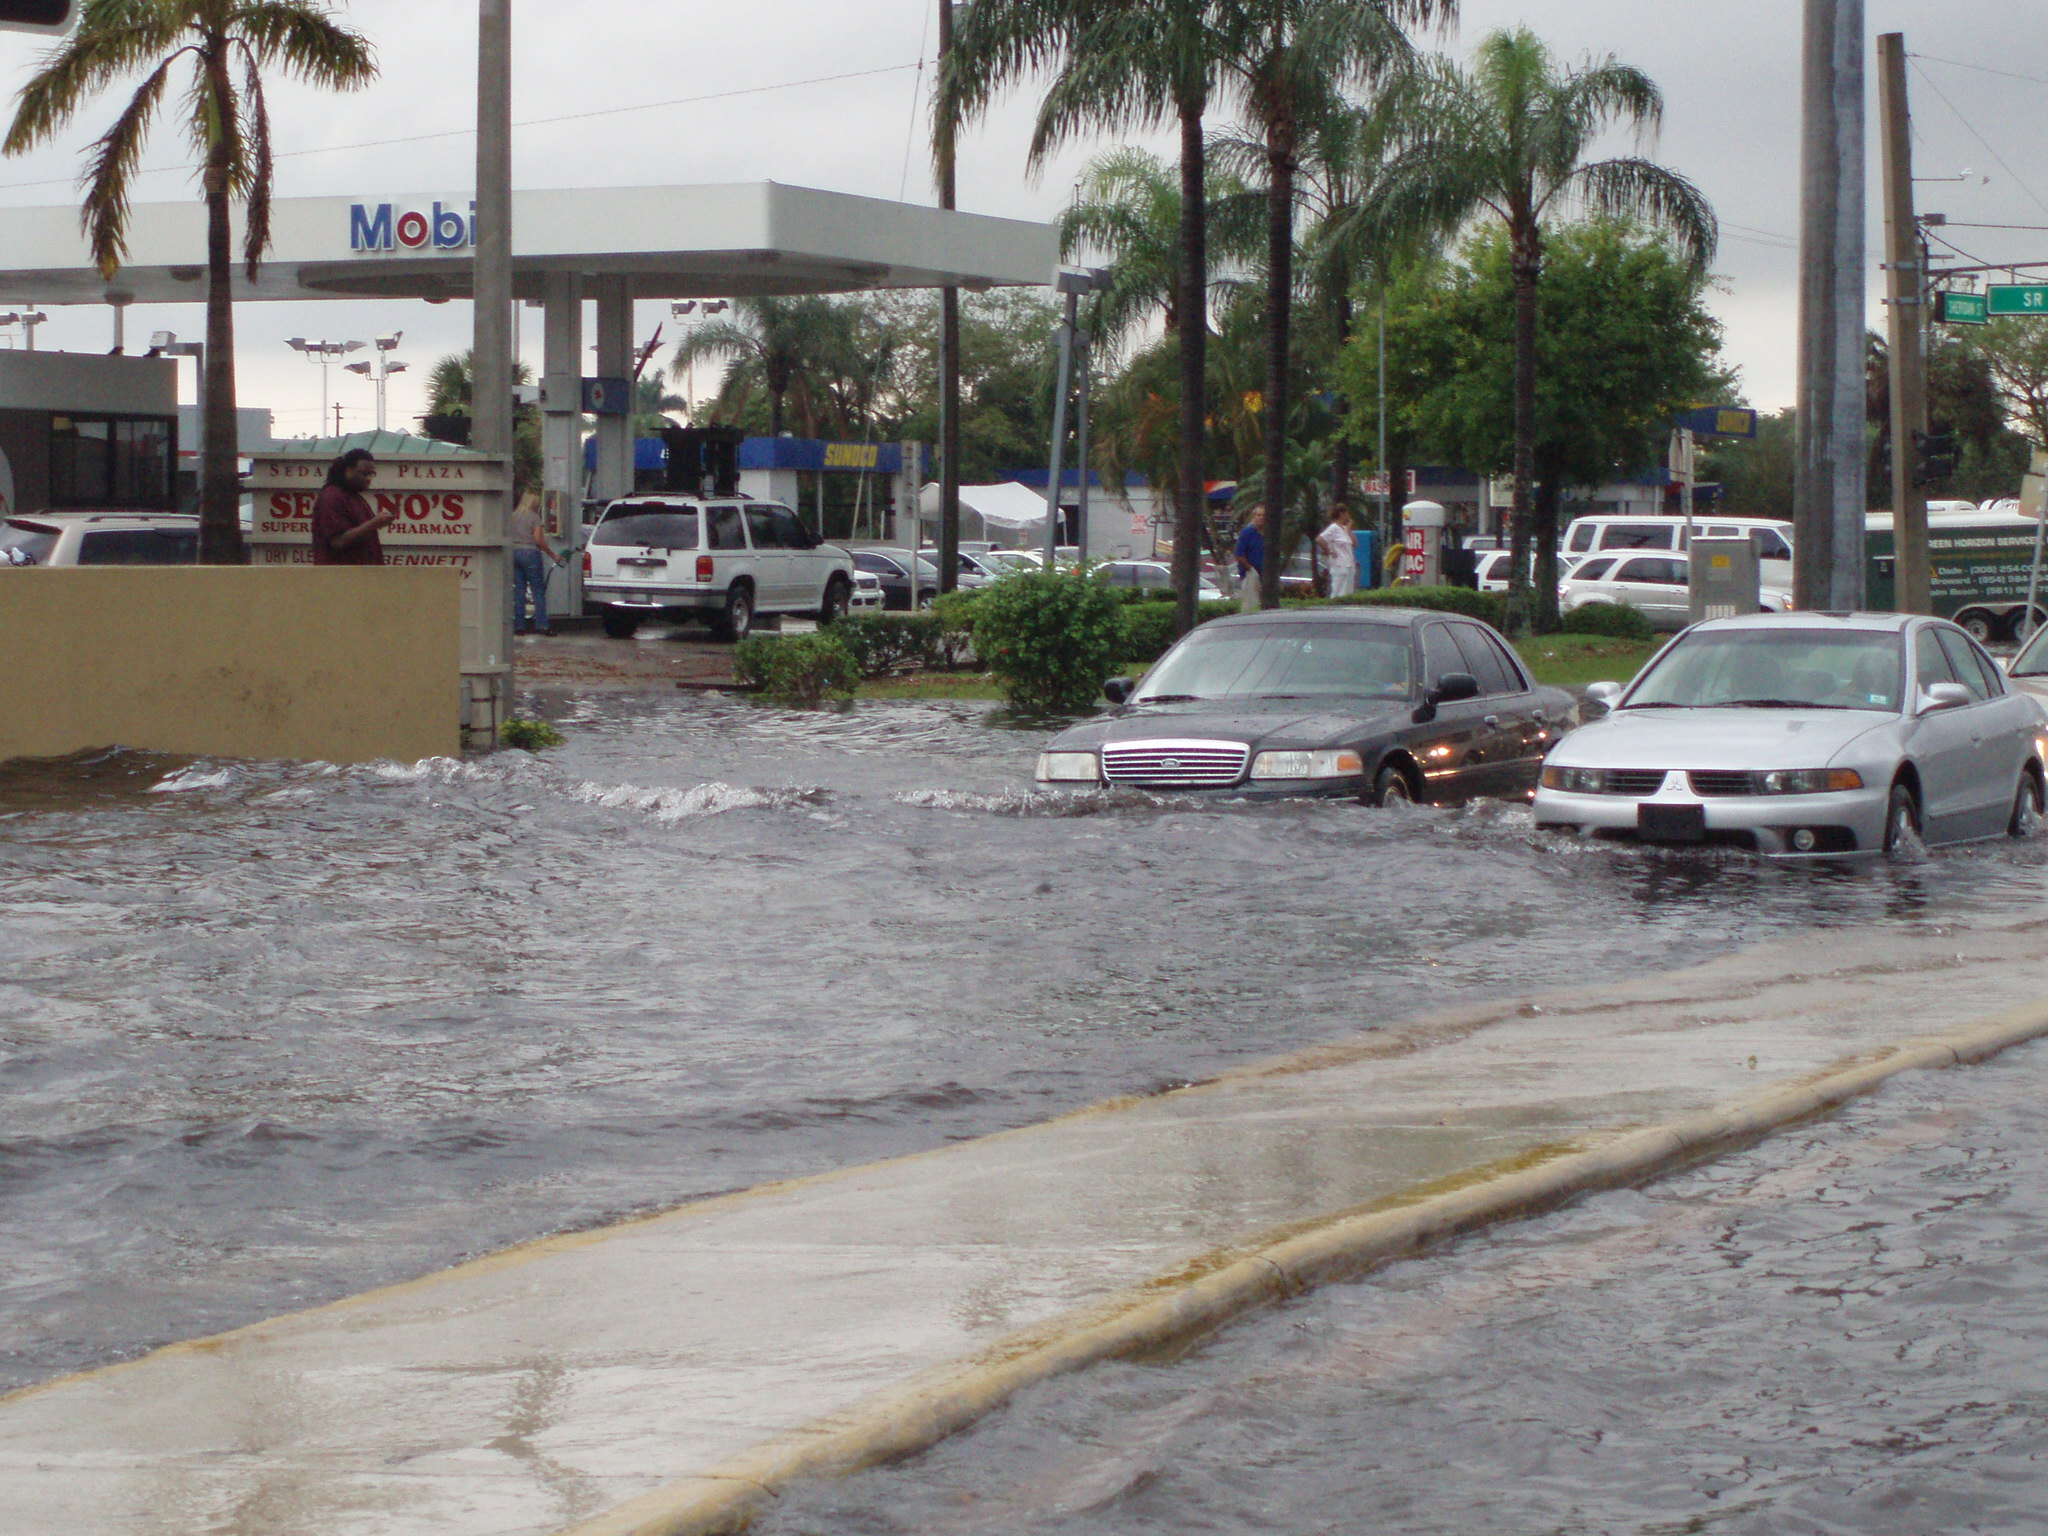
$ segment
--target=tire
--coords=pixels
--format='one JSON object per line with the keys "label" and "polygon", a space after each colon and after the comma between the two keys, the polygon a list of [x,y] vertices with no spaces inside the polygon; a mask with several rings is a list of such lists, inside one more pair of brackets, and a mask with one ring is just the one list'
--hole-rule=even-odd
{"label": "tire", "polygon": [[928,612],[933,608],[935,597],[928,594],[920,597],[916,605],[919,612]]}
{"label": "tire", "polygon": [[1888,802],[1883,849],[1891,857],[1914,857],[1924,849],[1920,836],[1920,813],[1917,797],[1909,786],[1902,782],[1894,782]]}
{"label": "tire", "polygon": [[641,622],[640,615],[623,612],[616,608],[605,608],[602,617],[603,632],[611,639],[630,639],[636,634]]}
{"label": "tire", "polygon": [[2044,795],[2042,781],[2032,773],[2022,773],[2016,792],[2012,814],[2008,826],[2008,835],[2017,839],[2029,839],[2039,834],[2044,824]]}
{"label": "tire", "polygon": [[714,631],[719,639],[736,642],[745,638],[753,629],[754,596],[751,587],[742,582],[737,582],[728,590],[722,614],[714,621]]}
{"label": "tire", "polygon": [[1390,764],[1382,767],[1376,776],[1371,793],[1370,804],[1376,807],[1399,809],[1411,806],[1416,802],[1413,787],[1405,772],[1397,766]]}
{"label": "tire", "polygon": [[1957,615],[1954,622],[1980,644],[1990,644],[1996,637],[1998,626],[1990,613],[1981,609],[1967,609]]}
{"label": "tire", "polygon": [[851,596],[851,586],[841,578],[835,577],[828,582],[818,616],[820,627],[828,627],[847,615],[850,608]]}

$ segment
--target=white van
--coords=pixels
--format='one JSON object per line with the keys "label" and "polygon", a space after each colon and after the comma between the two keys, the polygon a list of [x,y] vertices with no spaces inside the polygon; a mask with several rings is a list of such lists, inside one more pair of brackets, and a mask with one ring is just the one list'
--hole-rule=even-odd
{"label": "white van", "polygon": [[[1686,551],[1686,521],[1683,517],[1599,515],[1574,518],[1566,530],[1562,553],[1566,560],[1577,562],[1597,553],[1641,550],[1680,553]],[[1697,515],[1691,520],[1694,538],[1750,538],[1757,548],[1761,586],[1790,589],[1792,582],[1792,524],[1768,519]]]}

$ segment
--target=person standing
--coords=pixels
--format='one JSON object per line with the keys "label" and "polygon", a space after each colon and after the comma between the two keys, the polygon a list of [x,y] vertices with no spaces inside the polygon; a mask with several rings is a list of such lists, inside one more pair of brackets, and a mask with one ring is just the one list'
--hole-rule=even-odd
{"label": "person standing", "polygon": [[375,513],[364,496],[375,478],[376,464],[369,450],[358,448],[347,451],[331,464],[324,487],[316,497],[312,511],[312,545],[314,565],[382,565],[384,561],[378,533],[398,519],[395,511]]}
{"label": "person standing", "polygon": [[1352,527],[1352,514],[1346,505],[1339,503],[1330,508],[1330,522],[1317,537],[1328,573],[1329,596],[1336,599],[1356,592],[1358,575],[1357,554]]}
{"label": "person standing", "polygon": [[[551,637],[558,633],[548,619],[547,588],[550,565],[562,563],[547,536],[536,495],[530,491],[517,502],[510,521],[514,590],[512,610],[516,634],[537,632]],[[525,618],[529,593],[533,609],[531,623]]]}
{"label": "person standing", "polygon": [[1238,533],[1234,547],[1235,566],[1239,581],[1240,607],[1243,613],[1257,612],[1261,606],[1261,573],[1264,562],[1264,538],[1267,513],[1262,505],[1253,509]]}

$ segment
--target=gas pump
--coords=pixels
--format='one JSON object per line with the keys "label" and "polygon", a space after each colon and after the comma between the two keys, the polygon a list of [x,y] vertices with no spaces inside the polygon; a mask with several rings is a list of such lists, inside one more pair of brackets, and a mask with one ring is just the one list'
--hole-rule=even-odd
{"label": "gas pump", "polygon": [[1447,522],[1446,508],[1430,500],[1409,501],[1403,510],[1404,552],[1401,567],[1401,579],[1405,584],[1435,586],[1442,581],[1441,551],[1443,529]]}

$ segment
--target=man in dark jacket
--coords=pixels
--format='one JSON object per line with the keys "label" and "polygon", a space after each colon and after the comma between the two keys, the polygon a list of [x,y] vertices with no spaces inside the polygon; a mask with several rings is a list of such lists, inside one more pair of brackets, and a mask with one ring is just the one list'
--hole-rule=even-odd
{"label": "man in dark jacket", "polygon": [[364,496],[374,477],[376,468],[372,454],[358,447],[343,454],[330,467],[325,485],[316,498],[312,512],[313,564],[383,565],[379,532],[396,521],[396,512],[374,513]]}

